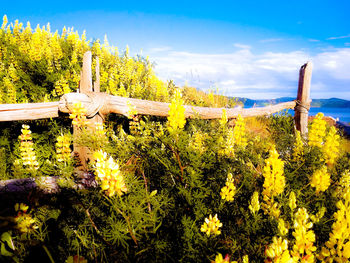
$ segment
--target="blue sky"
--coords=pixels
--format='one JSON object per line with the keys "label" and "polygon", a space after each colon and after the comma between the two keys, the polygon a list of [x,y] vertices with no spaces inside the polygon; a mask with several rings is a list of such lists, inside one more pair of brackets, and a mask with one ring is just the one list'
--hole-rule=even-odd
{"label": "blue sky", "polygon": [[123,52],[127,44],[133,54],[148,55],[155,64],[155,70],[160,77],[165,80],[173,79],[178,86],[186,84],[206,90],[214,89],[225,95],[255,98],[274,98],[284,96],[296,96],[299,67],[310,59],[314,65],[311,90],[311,98],[323,98],[338,97],[350,100],[350,0],[317,1],[311,0],[281,1],[260,1],[246,0],[244,1],[96,1],[92,3],[79,1],[60,1],[55,4],[42,1],[19,1],[2,3],[1,8],[3,14],[7,14],[9,21],[19,20],[23,22],[30,21],[33,27],[37,24],[44,25],[50,22],[52,30],[61,30],[63,26],[76,28],[81,34],[86,29],[88,38],[92,39],[97,38],[103,39],[106,33],[111,45],[116,46]]}

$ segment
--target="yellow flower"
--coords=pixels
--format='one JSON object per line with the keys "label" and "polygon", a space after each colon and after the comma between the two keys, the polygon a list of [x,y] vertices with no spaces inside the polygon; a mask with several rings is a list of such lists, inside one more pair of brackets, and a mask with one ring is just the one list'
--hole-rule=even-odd
{"label": "yellow flower", "polygon": [[15,209],[17,213],[17,215],[14,219],[15,223],[17,224],[16,227],[20,232],[25,233],[26,233],[38,228],[35,224],[36,221],[30,216],[32,215],[27,214],[28,206],[22,203],[16,203],[15,205]]}
{"label": "yellow flower", "polygon": [[292,192],[294,191],[290,192],[289,199],[289,208],[291,209],[292,213],[297,206],[296,203],[296,197],[294,192]]}
{"label": "yellow flower", "polygon": [[224,187],[221,189],[221,193],[220,194],[223,200],[229,201],[229,202],[234,200],[234,196],[236,192],[236,188],[234,184],[234,180],[232,175],[230,172],[227,177],[226,183]]}
{"label": "yellow flower", "polygon": [[270,154],[269,158],[265,160],[265,165],[263,169],[263,175],[265,179],[263,185],[264,189],[263,191],[263,195],[267,195],[269,197],[273,197],[282,193],[284,189],[285,185],[284,168],[284,163],[283,161],[279,159],[279,155],[276,149],[272,149],[271,151],[270,149]]}
{"label": "yellow flower", "polygon": [[[294,260],[302,260],[302,262],[314,262],[315,260],[314,253],[316,250],[314,243],[316,239],[314,232],[312,230],[308,230],[314,225],[310,221],[309,216],[305,208],[299,208],[295,214],[294,225],[294,230],[293,235],[295,239],[295,243],[293,247],[292,255]],[[307,259],[307,261],[304,260]]]}
{"label": "yellow flower", "polygon": [[287,227],[286,228],[286,224],[282,218],[279,218],[278,221],[278,227],[279,233],[282,237],[283,236],[287,235],[288,231],[289,231]]}
{"label": "yellow flower", "polygon": [[209,237],[212,234],[217,235],[221,234],[221,232],[218,228],[222,227],[222,223],[220,221],[217,216],[217,214],[215,214],[215,216],[209,215],[209,218],[205,218],[205,222],[201,227],[201,232],[205,232]]}
{"label": "yellow flower", "polygon": [[339,147],[340,143],[339,142],[340,136],[336,134],[337,132],[335,127],[333,126],[332,126],[329,131],[325,138],[325,142],[323,147],[322,150],[325,156],[326,161],[327,165],[333,165],[339,153]]}
{"label": "yellow flower", "polygon": [[20,142],[20,147],[19,147],[21,155],[21,159],[23,163],[23,165],[27,167],[32,170],[36,170],[39,168],[39,164],[36,160],[36,156],[34,151],[30,128],[28,125],[22,125],[22,129],[21,130],[22,134],[19,136]]}
{"label": "yellow flower", "polygon": [[220,120],[220,124],[222,127],[226,127],[226,125],[228,121],[226,109],[222,109],[222,115]]}
{"label": "yellow flower", "polygon": [[124,177],[121,172],[118,164],[114,161],[112,157],[108,158],[106,153],[100,150],[92,154],[95,160],[94,169],[95,167],[95,172],[97,176],[97,180],[101,182],[101,189],[104,190],[109,197],[114,196],[116,193],[120,196],[127,192],[127,188],[124,181]]}
{"label": "yellow flower", "polygon": [[66,162],[71,158],[70,139],[68,135],[61,135],[57,137],[56,150],[56,157],[58,162]]}
{"label": "yellow flower", "polygon": [[324,117],[323,113],[318,113],[315,117],[311,125],[309,133],[309,146],[311,146],[322,147],[323,143],[323,138],[325,137],[326,133],[326,121],[322,119]]}
{"label": "yellow flower", "polygon": [[[265,255],[269,258],[274,262],[279,263],[292,263],[293,261],[290,255],[288,248],[288,241],[279,237],[277,239],[276,235],[272,240],[273,242],[268,247],[265,251]],[[271,262],[271,261],[264,261],[267,262]]]}
{"label": "yellow flower", "polygon": [[243,148],[245,148],[247,144],[247,139],[245,133],[245,125],[244,120],[240,114],[239,114],[235,123],[234,130],[233,128],[234,136],[234,144]]}
{"label": "yellow flower", "polygon": [[327,170],[327,168],[328,167],[324,166],[322,168],[314,172],[312,176],[310,184],[311,184],[311,186],[316,188],[316,193],[318,194],[321,190],[322,192],[327,190],[330,184],[330,176]]}
{"label": "yellow flower", "polygon": [[137,106],[132,105],[130,101],[128,99],[126,103],[128,108],[127,115],[127,116],[129,119],[133,119],[135,115],[136,116],[138,113],[136,107]]}
{"label": "yellow flower", "polygon": [[170,105],[169,104],[170,109],[168,113],[168,128],[169,132],[173,132],[177,130],[180,130],[184,128],[186,122],[185,113],[185,109],[183,105],[183,101],[181,97],[181,93],[179,90],[175,90],[174,97]]}
{"label": "yellow flower", "polygon": [[88,111],[84,107],[80,101],[77,102],[73,104],[73,108],[71,113],[69,116],[69,118],[73,119],[72,124],[77,126],[78,127],[84,126],[87,125],[88,121],[87,123],[86,112]]}
{"label": "yellow flower", "polygon": [[249,207],[250,211],[254,214],[255,214],[259,211],[260,207],[259,198],[259,193],[256,191],[255,191],[252,196]]}
{"label": "yellow flower", "polygon": [[296,133],[296,139],[294,144],[294,148],[292,156],[292,158],[294,161],[298,161],[302,158],[303,154],[303,144],[301,136],[300,131],[297,130]]}
{"label": "yellow flower", "polygon": [[338,209],[334,214],[334,222],[332,226],[332,231],[329,236],[329,240],[325,243],[327,247],[322,247],[321,252],[317,258],[323,262],[347,262],[350,257],[350,241],[349,243],[350,235],[350,189],[346,189],[346,191],[342,199],[335,205]]}

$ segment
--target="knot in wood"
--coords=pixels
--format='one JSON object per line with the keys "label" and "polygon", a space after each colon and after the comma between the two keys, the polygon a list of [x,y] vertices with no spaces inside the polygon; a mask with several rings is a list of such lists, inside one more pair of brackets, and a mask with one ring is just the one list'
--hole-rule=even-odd
{"label": "knot in wood", "polygon": [[87,110],[87,117],[90,118],[94,117],[97,113],[98,114],[102,117],[107,114],[109,113],[107,105],[108,101],[108,94],[99,92],[87,92],[86,94],[90,99],[91,100],[89,104],[88,104],[86,108]]}
{"label": "knot in wood", "polygon": [[108,106],[109,99],[109,95],[105,93],[97,92],[88,92],[84,93],[70,93],[64,94],[61,98],[59,102],[59,111],[67,113],[71,113],[76,102],[80,101],[85,109],[88,110],[86,114],[88,118],[91,118],[97,114],[98,114],[102,117],[110,112]]}
{"label": "knot in wood", "polygon": [[301,100],[296,100],[296,105],[294,109],[294,110],[299,112],[302,113],[308,113],[310,108],[310,102],[306,102],[306,103],[299,101]]}

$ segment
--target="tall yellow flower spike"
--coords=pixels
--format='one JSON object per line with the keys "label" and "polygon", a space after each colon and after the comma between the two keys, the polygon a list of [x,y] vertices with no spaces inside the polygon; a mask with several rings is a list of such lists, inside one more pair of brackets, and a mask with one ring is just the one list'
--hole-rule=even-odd
{"label": "tall yellow flower spike", "polygon": [[32,170],[37,170],[39,167],[39,163],[37,162],[35,153],[33,148],[33,144],[29,125],[22,125],[22,129],[21,130],[22,134],[19,136],[20,142],[20,146],[21,158],[23,162],[23,165],[27,167]]}
{"label": "tall yellow flower spike", "polygon": [[265,263],[271,262],[278,263],[292,263],[294,262],[291,256],[290,255],[288,248],[288,241],[279,237],[277,239],[276,235],[272,240],[273,241],[268,247],[265,251],[265,255],[270,259],[266,260],[265,259]]}
{"label": "tall yellow flower spike", "polygon": [[318,259],[324,262],[349,262],[350,258],[350,203],[350,189],[346,189],[346,192],[343,197],[335,206],[339,209],[334,214],[334,218],[335,220],[332,226],[332,231],[329,236],[329,240],[325,244],[326,246],[322,248],[321,252],[319,254]]}
{"label": "tall yellow flower spike", "polygon": [[228,201],[228,202],[232,202],[234,200],[234,196],[236,192],[236,188],[234,184],[234,180],[232,175],[233,174],[229,173],[226,180],[225,186],[222,189],[221,187],[221,192],[220,194],[222,199]]}
{"label": "tall yellow flower spike", "polygon": [[296,139],[294,145],[293,153],[292,154],[292,159],[295,161],[300,161],[303,155],[303,144],[301,136],[300,131],[297,130],[296,133]]}
{"label": "tall yellow flower spike", "polygon": [[170,105],[169,104],[170,109],[168,113],[169,114],[168,119],[168,128],[169,132],[174,132],[174,131],[183,129],[186,123],[185,113],[185,109],[183,105],[183,102],[181,93],[179,90],[175,90],[174,97]]}
{"label": "tall yellow flower spike", "polygon": [[97,174],[97,179],[101,184],[101,189],[104,190],[109,197],[114,196],[116,193],[120,196],[127,192],[127,188],[125,183],[124,178],[119,168],[119,165],[114,161],[112,157],[108,158],[106,153],[100,150],[93,154],[94,159],[96,160],[94,165],[96,176]]}
{"label": "tall yellow flower spike", "polygon": [[327,170],[327,168],[328,167],[324,166],[322,168],[314,172],[312,176],[310,184],[311,184],[311,186],[316,188],[316,194],[317,194],[322,191],[323,192],[327,190],[331,182],[330,176]]}
{"label": "tall yellow flower spike", "polygon": [[270,154],[269,158],[265,160],[265,165],[263,169],[263,175],[265,179],[263,185],[264,189],[263,191],[263,195],[267,195],[268,197],[272,197],[281,194],[284,190],[285,185],[284,168],[284,163],[280,158],[279,160],[279,155],[276,149],[272,149],[271,151],[270,149]]}
{"label": "tall yellow flower spike", "polygon": [[309,132],[309,146],[311,146],[322,147],[323,143],[323,140],[326,134],[326,122],[327,121],[323,120],[324,114],[322,113],[318,113],[315,117],[311,125]]}
{"label": "tall yellow flower spike", "polygon": [[335,161],[335,160],[338,156],[339,153],[340,137],[337,133],[336,127],[332,126],[329,131],[325,138],[325,142],[322,150],[324,154],[326,161],[327,165],[333,165]]}
{"label": "tall yellow flower spike", "polygon": [[68,135],[61,135],[57,137],[56,150],[56,157],[58,162],[66,162],[71,158],[70,139]]}
{"label": "tall yellow flower spike", "polygon": [[244,147],[242,148],[246,147],[247,143],[247,140],[245,132],[245,125],[244,120],[240,114],[239,114],[235,123],[234,130],[233,128],[234,136],[234,144],[237,146]]}
{"label": "tall yellow flower spike", "polygon": [[314,243],[316,238],[314,233],[311,229],[313,225],[309,217],[307,210],[304,208],[299,208],[295,215],[294,226],[294,230],[293,235],[295,239],[295,243],[292,250],[291,254],[295,262],[310,262],[315,262],[315,257],[314,253],[316,250]]}
{"label": "tall yellow flower spike", "polygon": [[212,233],[213,235],[217,235],[221,234],[221,231],[218,229],[223,225],[220,221],[217,216],[217,214],[215,214],[215,216],[209,215],[209,218],[205,218],[205,221],[201,227],[201,232],[205,232],[209,237]]}

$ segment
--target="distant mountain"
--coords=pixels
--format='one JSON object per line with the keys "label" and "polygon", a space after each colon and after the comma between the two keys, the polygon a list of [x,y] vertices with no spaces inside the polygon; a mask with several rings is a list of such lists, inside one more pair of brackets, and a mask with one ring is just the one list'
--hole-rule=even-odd
{"label": "distant mountain", "polygon": [[[272,105],[284,102],[292,101],[296,98],[288,97],[280,97],[282,98],[263,100],[254,100],[246,98],[236,98],[239,102],[243,103],[245,108],[254,107],[252,106],[261,107],[269,105]],[[337,98],[331,98],[329,99],[313,99],[311,103],[311,107],[317,107],[336,108],[350,108],[350,101]]]}

